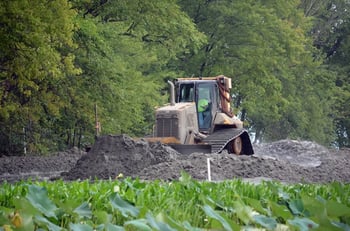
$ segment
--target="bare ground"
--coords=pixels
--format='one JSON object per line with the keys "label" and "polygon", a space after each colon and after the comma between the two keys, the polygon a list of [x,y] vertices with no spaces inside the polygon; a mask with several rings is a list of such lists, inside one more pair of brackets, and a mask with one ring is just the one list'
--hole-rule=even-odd
{"label": "bare ground", "polygon": [[167,180],[177,180],[180,176],[182,171],[189,173],[194,179],[203,180],[208,179],[208,158],[210,162],[211,179],[217,181],[238,178],[254,181],[264,179],[278,180],[284,182],[325,183],[334,181],[350,183],[350,149],[337,150],[329,149],[315,143],[307,141],[283,140],[271,143],[254,145],[255,154],[251,156],[238,156],[226,153],[214,154],[194,153],[190,155],[183,155],[178,153],[170,147],[157,143],[151,143],[144,141],[135,141],[126,135],[102,136],[97,140],[90,151],[86,153],[76,149],[54,154],[49,157],[32,156],[10,157],[0,157],[0,182],[6,181],[13,182],[23,179],[55,180],[61,178],[65,180],[90,179],[105,179],[114,178],[121,174],[135,178],[150,180],[158,179]]}

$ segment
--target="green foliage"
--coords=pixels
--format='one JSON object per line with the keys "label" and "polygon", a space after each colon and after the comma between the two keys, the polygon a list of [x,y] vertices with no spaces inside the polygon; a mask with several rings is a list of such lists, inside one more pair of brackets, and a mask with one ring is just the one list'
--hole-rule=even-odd
{"label": "green foliage", "polygon": [[[329,69],[331,69],[336,77],[335,83],[337,87],[335,94],[336,103],[334,105],[334,111],[335,121],[337,136],[337,144],[341,147],[350,147],[350,140],[349,136],[350,132],[350,113],[349,109],[350,99],[350,87],[349,74],[350,70],[349,65],[350,55],[349,57],[350,44],[350,40],[348,35],[350,31],[349,17],[346,13],[346,18],[342,17],[342,21],[343,19],[345,23],[337,27],[337,32],[338,36],[335,40],[340,41],[335,52],[329,59]],[[345,9],[350,10],[349,4],[345,5]]]}
{"label": "green foliage", "polygon": [[[73,19],[76,13],[66,0],[48,1],[44,0],[38,1],[17,0],[15,1],[1,1],[0,6],[0,38],[2,42],[0,46],[0,113],[2,153],[14,151],[21,143],[23,127],[28,133],[26,139],[28,143],[35,144],[38,140],[45,139],[45,126],[54,116],[58,116],[60,109],[64,103],[61,99],[60,91],[62,86],[58,83],[68,74],[76,74],[80,71],[74,67],[73,61],[74,57],[70,50],[75,46],[72,38],[74,27]],[[32,145],[28,151],[41,151]],[[44,146],[49,146],[44,140]]]}
{"label": "green foliage", "polygon": [[127,133],[132,136],[141,136],[151,133],[154,120],[154,107],[166,103],[166,80],[184,76],[215,76],[221,74],[232,77],[234,98],[233,107],[249,129],[256,134],[256,139],[262,141],[290,138],[308,139],[327,145],[334,143],[340,147],[350,146],[349,97],[348,65],[349,61],[349,3],[345,0],[330,1],[298,0],[281,1],[275,0],[224,1],[128,0],[103,1],[95,0],[39,0],[35,1],[15,0],[0,3],[0,103],[0,152],[4,154],[30,152],[45,153],[74,146],[80,147],[93,142],[95,134],[95,117],[94,108],[97,104],[98,119],[104,134]]}
{"label": "green foliage", "polygon": [[349,83],[348,79],[349,67],[349,58],[348,54],[349,48],[349,16],[350,5],[348,1],[343,0],[331,1],[327,0],[321,1],[314,1],[304,0],[301,5],[307,15],[312,15],[314,24],[311,32],[311,36],[314,41],[314,46],[320,50],[326,58],[325,62],[327,69],[331,71],[333,85],[337,85],[335,89],[327,89],[326,92],[332,92],[332,96],[333,104],[331,118],[334,119],[336,134],[335,146],[343,147],[349,147],[350,143],[349,139],[350,129],[348,117],[349,113],[348,107],[349,101]]}
{"label": "green foliage", "polygon": [[51,217],[56,218],[55,211],[57,209],[55,205],[47,198],[47,191],[43,188],[38,188],[40,187],[30,185],[29,187],[28,185],[28,194],[26,198],[27,198],[30,203],[42,213],[46,215],[46,216],[50,218]]}
{"label": "green foliage", "polygon": [[153,121],[153,107],[164,103],[164,96],[160,93],[165,84],[165,79],[176,74],[167,68],[168,63],[180,54],[195,50],[205,40],[205,36],[200,33],[187,15],[181,11],[175,1],[87,1],[45,0],[32,2],[21,0],[1,3],[1,40],[5,42],[0,45],[1,53],[0,115],[2,125],[0,136],[2,153],[22,153],[25,147],[29,152],[48,152],[53,150],[82,145],[93,142],[94,134],[94,105],[98,106],[98,116],[104,133],[127,133],[131,135],[143,135],[151,132]]}
{"label": "green foliage", "polygon": [[171,1],[160,2],[156,1],[139,2],[119,1],[106,2],[94,1],[85,2],[73,1],[73,6],[80,10],[77,22],[79,29],[75,35],[75,39],[79,45],[76,51],[76,62],[83,72],[74,82],[70,81],[72,92],[69,99],[70,103],[65,111],[68,120],[61,123],[75,122],[69,126],[73,127],[81,123],[80,128],[89,125],[94,120],[90,117],[86,116],[92,112],[93,105],[97,104],[99,110],[98,115],[102,128],[102,133],[125,133],[142,136],[146,133],[150,133],[154,122],[153,109],[156,105],[164,104],[164,97],[159,93],[163,87],[164,79],[174,74],[166,68],[167,63],[175,58],[175,54],[190,49],[195,49],[203,36],[195,30],[193,23],[179,9],[175,2]]}
{"label": "green foliage", "polygon": [[150,132],[153,124],[153,108],[157,105],[164,103],[160,91],[164,84],[164,79],[174,74],[166,68],[167,63],[176,58],[176,54],[190,49],[194,49],[203,41],[203,35],[196,31],[194,25],[186,15],[181,11],[174,1],[136,1],[137,3],[126,1],[115,1],[103,3],[93,1],[89,6],[79,10],[82,16],[79,20],[80,29],[76,35],[80,45],[76,56],[80,67],[84,70],[82,82],[77,83],[84,85],[83,94],[88,98],[87,102],[96,102],[100,109],[100,116],[103,129],[103,133],[128,133],[132,135],[141,135]]}
{"label": "green foliage", "polygon": [[[334,128],[330,122],[333,102],[332,98],[334,91],[334,79],[322,64],[321,54],[313,46],[313,39],[308,35],[313,26],[311,17],[305,17],[299,1],[212,1],[179,1],[183,8],[194,20],[200,30],[204,31],[208,38],[208,42],[197,55],[190,55],[181,63],[182,67],[189,75],[193,74],[201,76],[214,75],[221,73],[232,77],[233,83],[234,104],[237,114],[245,121],[245,125],[256,133],[256,140],[273,140],[287,138],[296,138],[309,139],[328,145],[334,140]],[[327,94],[322,93],[327,89]]]}
{"label": "green foliage", "polygon": [[293,185],[285,185],[275,182],[265,182],[255,185],[236,180],[220,182],[199,182],[192,179],[184,172],[180,181],[170,182],[155,181],[151,182],[143,182],[129,178],[119,181],[98,181],[92,182],[86,181],[66,183],[62,181],[50,182],[22,182],[14,185],[6,183],[0,184],[0,224],[3,231],[6,227],[15,230],[44,229],[53,230],[183,230],[201,230],[205,229],[234,230],[257,228],[269,230],[308,230],[313,227],[322,230],[349,230],[350,222],[349,185],[335,182],[327,185],[297,184]]}

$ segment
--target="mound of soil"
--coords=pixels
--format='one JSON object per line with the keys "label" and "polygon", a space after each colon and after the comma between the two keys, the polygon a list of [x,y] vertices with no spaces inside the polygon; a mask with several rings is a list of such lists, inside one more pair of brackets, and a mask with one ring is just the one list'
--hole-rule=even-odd
{"label": "mound of soil", "polygon": [[91,151],[80,159],[75,167],[63,176],[68,180],[94,178],[105,179],[117,177],[121,173],[125,176],[129,176],[146,180],[162,179],[167,180],[175,180],[179,178],[183,170],[188,173],[195,179],[203,180],[208,179],[208,157],[210,161],[211,179],[217,181],[236,178],[261,179],[269,179],[287,182],[328,182],[335,181],[350,182],[350,172],[347,167],[349,163],[347,152],[335,152],[313,142],[306,141],[284,140],[266,144],[255,145],[255,154],[251,156],[238,156],[226,153],[214,154],[194,153],[190,155],[185,155],[178,153],[170,147],[157,143],[150,143],[144,140],[136,141],[125,135],[100,137],[96,142]]}
{"label": "mound of soil", "polygon": [[247,156],[237,156],[225,153],[217,154],[210,154],[194,153],[183,159],[170,162],[165,162],[154,165],[144,169],[140,173],[133,176],[148,180],[159,179],[164,179],[168,180],[179,179],[181,171],[185,171],[190,174],[193,178],[203,180],[208,179],[207,158],[210,158],[211,175],[211,179],[217,181],[238,178],[252,181],[269,180],[276,180],[288,183],[304,182],[305,183],[323,183],[335,181],[344,182],[350,182],[350,171],[346,166],[350,165],[349,157],[349,153],[345,154],[337,153],[334,157],[320,158],[323,162],[315,167],[310,167],[312,162],[319,163],[318,157],[315,161],[310,161],[309,166],[305,166],[307,163],[301,158],[299,164],[295,164],[297,156],[291,161],[284,159],[286,157],[278,158],[272,158],[268,156],[259,155]]}
{"label": "mound of soil", "polygon": [[125,176],[130,176],[136,174],[145,168],[162,162],[170,162],[176,159],[178,155],[176,151],[167,146],[165,146],[159,143],[152,143],[142,140],[136,141],[125,135],[120,135],[114,136],[110,135],[98,138],[90,151],[80,159],[74,167],[67,173],[62,175],[67,180],[94,178],[104,179],[113,178],[121,174]]}
{"label": "mound of soil", "polygon": [[276,180],[287,182],[323,183],[335,181],[350,183],[350,149],[334,150],[328,149],[316,143],[307,141],[285,140],[264,144],[254,145],[255,154],[251,156],[236,156],[225,152],[217,154],[194,153],[190,155],[184,155],[177,152],[170,147],[159,143],[151,143],[144,140],[134,140],[125,135],[109,135],[98,138],[89,153],[82,153],[78,150],[56,154],[50,157],[0,157],[0,181],[16,181],[16,180],[36,177],[40,179],[53,179],[62,178],[66,180],[89,179],[112,179],[120,175],[149,180],[161,179],[166,180],[178,180],[183,170],[191,175],[193,179],[204,180],[208,179],[208,159],[210,163],[211,179],[215,181],[238,178],[252,181],[259,180]]}

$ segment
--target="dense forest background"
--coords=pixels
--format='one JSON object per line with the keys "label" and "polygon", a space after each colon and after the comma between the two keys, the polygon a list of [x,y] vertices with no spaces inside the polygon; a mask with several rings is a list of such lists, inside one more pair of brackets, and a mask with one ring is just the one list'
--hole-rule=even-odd
{"label": "dense forest background", "polygon": [[151,132],[154,121],[154,107],[164,104],[168,97],[166,80],[186,76],[214,76],[222,74],[231,77],[233,82],[234,110],[244,122],[247,129],[255,134],[255,141],[270,141],[287,138],[312,140],[328,146],[350,147],[350,13],[350,4],[348,0],[192,0],[70,0],[0,0],[0,154],[43,153],[89,144],[95,139],[95,108],[104,134],[126,133],[132,136],[142,136]]}

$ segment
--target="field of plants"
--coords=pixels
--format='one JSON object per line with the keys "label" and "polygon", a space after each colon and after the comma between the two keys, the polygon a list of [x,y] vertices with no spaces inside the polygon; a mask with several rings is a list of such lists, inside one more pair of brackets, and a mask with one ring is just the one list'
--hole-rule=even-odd
{"label": "field of plants", "polygon": [[76,231],[109,230],[211,230],[350,230],[350,185],[336,182],[329,184],[296,184],[290,185],[268,181],[257,184],[248,183],[238,179],[220,182],[194,181],[187,173],[183,173],[179,180],[170,182],[164,181],[142,181],[138,179],[123,178],[100,181],[79,181],[65,182],[60,180],[52,182],[24,181],[13,184],[4,182],[0,186],[0,231],[21,230],[71,230]]}

